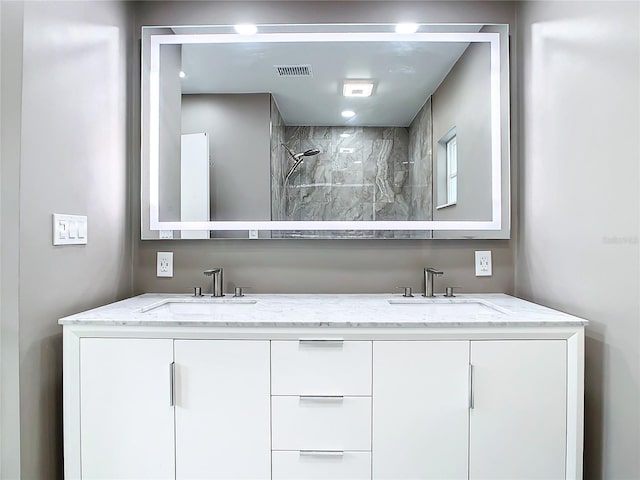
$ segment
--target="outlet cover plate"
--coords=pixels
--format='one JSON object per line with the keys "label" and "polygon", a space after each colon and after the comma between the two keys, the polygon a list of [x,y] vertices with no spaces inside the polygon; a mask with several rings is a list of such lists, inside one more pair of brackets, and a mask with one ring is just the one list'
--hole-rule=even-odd
{"label": "outlet cover plate", "polygon": [[475,276],[492,276],[492,258],[491,251],[475,251]]}
{"label": "outlet cover plate", "polygon": [[157,252],[157,277],[173,277],[173,252]]}

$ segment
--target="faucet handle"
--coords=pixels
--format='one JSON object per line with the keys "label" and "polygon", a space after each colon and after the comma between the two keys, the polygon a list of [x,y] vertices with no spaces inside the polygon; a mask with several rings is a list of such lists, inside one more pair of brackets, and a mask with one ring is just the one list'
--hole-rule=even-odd
{"label": "faucet handle", "polygon": [[234,290],[234,294],[233,297],[244,297],[243,289],[251,289],[251,287],[243,286],[236,286]]}
{"label": "faucet handle", "polygon": [[445,297],[455,297],[454,293],[454,289],[460,289],[463,287],[455,286],[449,286],[445,288]]}
{"label": "faucet handle", "polygon": [[412,291],[412,287],[406,287],[400,286],[402,287],[396,287],[396,289],[404,289],[403,297],[413,297]]}

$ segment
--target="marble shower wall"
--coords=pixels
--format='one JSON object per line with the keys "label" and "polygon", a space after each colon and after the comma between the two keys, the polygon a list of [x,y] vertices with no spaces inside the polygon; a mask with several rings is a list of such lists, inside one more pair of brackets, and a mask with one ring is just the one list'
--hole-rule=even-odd
{"label": "marble shower wall", "polygon": [[409,130],[409,174],[412,191],[410,214],[410,220],[420,220],[425,221],[433,219],[433,129],[431,97],[429,97],[410,125]]}
{"label": "marble shower wall", "polygon": [[285,127],[283,119],[272,96],[271,97],[270,118],[271,138],[270,142],[271,156],[271,211],[273,220],[285,219],[285,211],[284,178],[286,171],[288,161],[286,152],[282,145],[285,141]]}
{"label": "marble shower wall", "polygon": [[[409,128],[397,127],[336,127],[284,126],[274,101],[272,104],[272,219],[277,220],[339,220],[362,221],[389,220],[430,220],[432,216],[432,140],[431,102],[429,98]],[[273,237],[412,238],[431,238],[431,232],[393,231],[314,231],[274,232]],[[306,158],[285,184],[284,177],[293,163],[280,143],[285,143],[293,152],[302,152],[318,147],[320,154]]]}
{"label": "marble shower wall", "polygon": [[405,128],[361,127],[285,127],[285,142],[293,151],[299,152],[318,147],[321,153],[307,158],[290,178],[286,186],[285,217],[292,220],[351,220],[356,221],[369,220],[406,219],[410,218],[411,190],[408,183],[409,171],[408,153],[409,145],[409,131]]}

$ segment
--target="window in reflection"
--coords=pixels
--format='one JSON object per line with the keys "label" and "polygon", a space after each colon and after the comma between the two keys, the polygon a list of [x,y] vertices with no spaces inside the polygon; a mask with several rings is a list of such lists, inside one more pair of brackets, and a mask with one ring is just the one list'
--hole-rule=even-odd
{"label": "window in reflection", "polygon": [[457,129],[454,127],[438,140],[437,161],[437,174],[438,178],[437,189],[437,209],[453,206],[457,203],[458,158],[457,153]]}

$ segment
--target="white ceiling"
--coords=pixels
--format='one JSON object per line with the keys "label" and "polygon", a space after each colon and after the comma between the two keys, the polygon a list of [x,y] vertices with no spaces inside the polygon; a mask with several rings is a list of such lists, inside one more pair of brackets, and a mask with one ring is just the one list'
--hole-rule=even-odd
{"label": "white ceiling", "polygon": [[[182,81],[184,94],[215,93],[272,93],[286,125],[408,126],[427,99],[435,90],[467,47],[468,43],[394,42],[361,42],[327,43],[317,42],[304,44],[285,43],[191,44],[182,46],[182,69],[187,75]],[[373,96],[364,98],[342,97],[342,88],[345,80],[372,80],[375,84]],[[314,77],[279,77],[274,66],[284,64],[311,64]],[[356,116],[346,121],[340,114],[345,109],[356,111]],[[487,63],[490,51],[487,47]]]}

